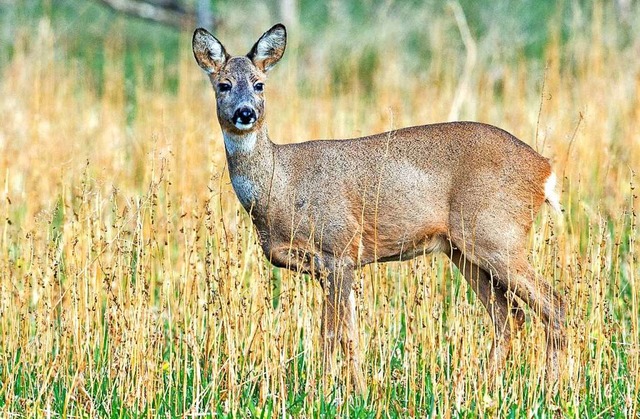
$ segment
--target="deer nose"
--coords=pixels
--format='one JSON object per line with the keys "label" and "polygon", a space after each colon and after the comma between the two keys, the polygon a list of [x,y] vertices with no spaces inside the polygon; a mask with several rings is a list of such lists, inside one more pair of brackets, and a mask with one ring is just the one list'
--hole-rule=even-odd
{"label": "deer nose", "polygon": [[255,111],[251,108],[247,107],[243,107],[236,110],[233,117],[234,123],[240,123],[244,125],[248,125],[253,123],[256,119],[256,115]]}

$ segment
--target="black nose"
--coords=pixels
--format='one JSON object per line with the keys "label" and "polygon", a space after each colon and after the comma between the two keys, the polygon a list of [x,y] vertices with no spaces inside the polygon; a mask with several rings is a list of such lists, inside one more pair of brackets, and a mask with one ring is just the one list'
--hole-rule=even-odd
{"label": "black nose", "polygon": [[242,124],[247,125],[255,122],[256,118],[256,114],[254,110],[248,107],[243,107],[236,110],[233,117],[234,123],[240,122]]}

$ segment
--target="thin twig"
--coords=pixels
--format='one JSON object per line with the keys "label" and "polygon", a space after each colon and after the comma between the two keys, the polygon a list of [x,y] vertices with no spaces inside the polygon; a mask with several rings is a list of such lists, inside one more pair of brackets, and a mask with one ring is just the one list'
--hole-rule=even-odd
{"label": "thin twig", "polygon": [[448,6],[453,12],[467,53],[463,73],[457,88],[448,118],[449,121],[456,120],[459,118],[460,111],[463,102],[467,94],[471,77],[477,58],[477,50],[476,43],[470,32],[463,9],[457,1],[450,1]]}

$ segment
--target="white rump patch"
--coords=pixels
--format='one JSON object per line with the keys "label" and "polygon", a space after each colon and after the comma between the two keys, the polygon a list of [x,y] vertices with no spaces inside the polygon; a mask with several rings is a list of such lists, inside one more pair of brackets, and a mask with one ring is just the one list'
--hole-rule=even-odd
{"label": "white rump patch", "polygon": [[250,153],[254,149],[257,142],[257,132],[252,132],[245,135],[236,135],[225,132],[224,131],[223,135],[225,147],[229,155],[233,155],[239,152],[242,153]]}
{"label": "white rump patch", "polygon": [[555,173],[552,172],[545,182],[544,190],[545,194],[545,200],[552,208],[558,212],[561,212],[561,208],[559,196],[556,190],[556,186],[557,180]]}

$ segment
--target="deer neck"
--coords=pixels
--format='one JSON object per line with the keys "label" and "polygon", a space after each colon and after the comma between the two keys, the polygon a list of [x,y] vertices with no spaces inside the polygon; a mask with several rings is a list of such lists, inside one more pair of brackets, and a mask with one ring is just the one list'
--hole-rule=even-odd
{"label": "deer neck", "polygon": [[260,208],[266,207],[275,173],[274,150],[275,145],[269,139],[266,126],[263,124],[260,128],[245,134],[223,130],[223,134],[230,178],[234,190],[242,206],[253,215],[257,215]]}

